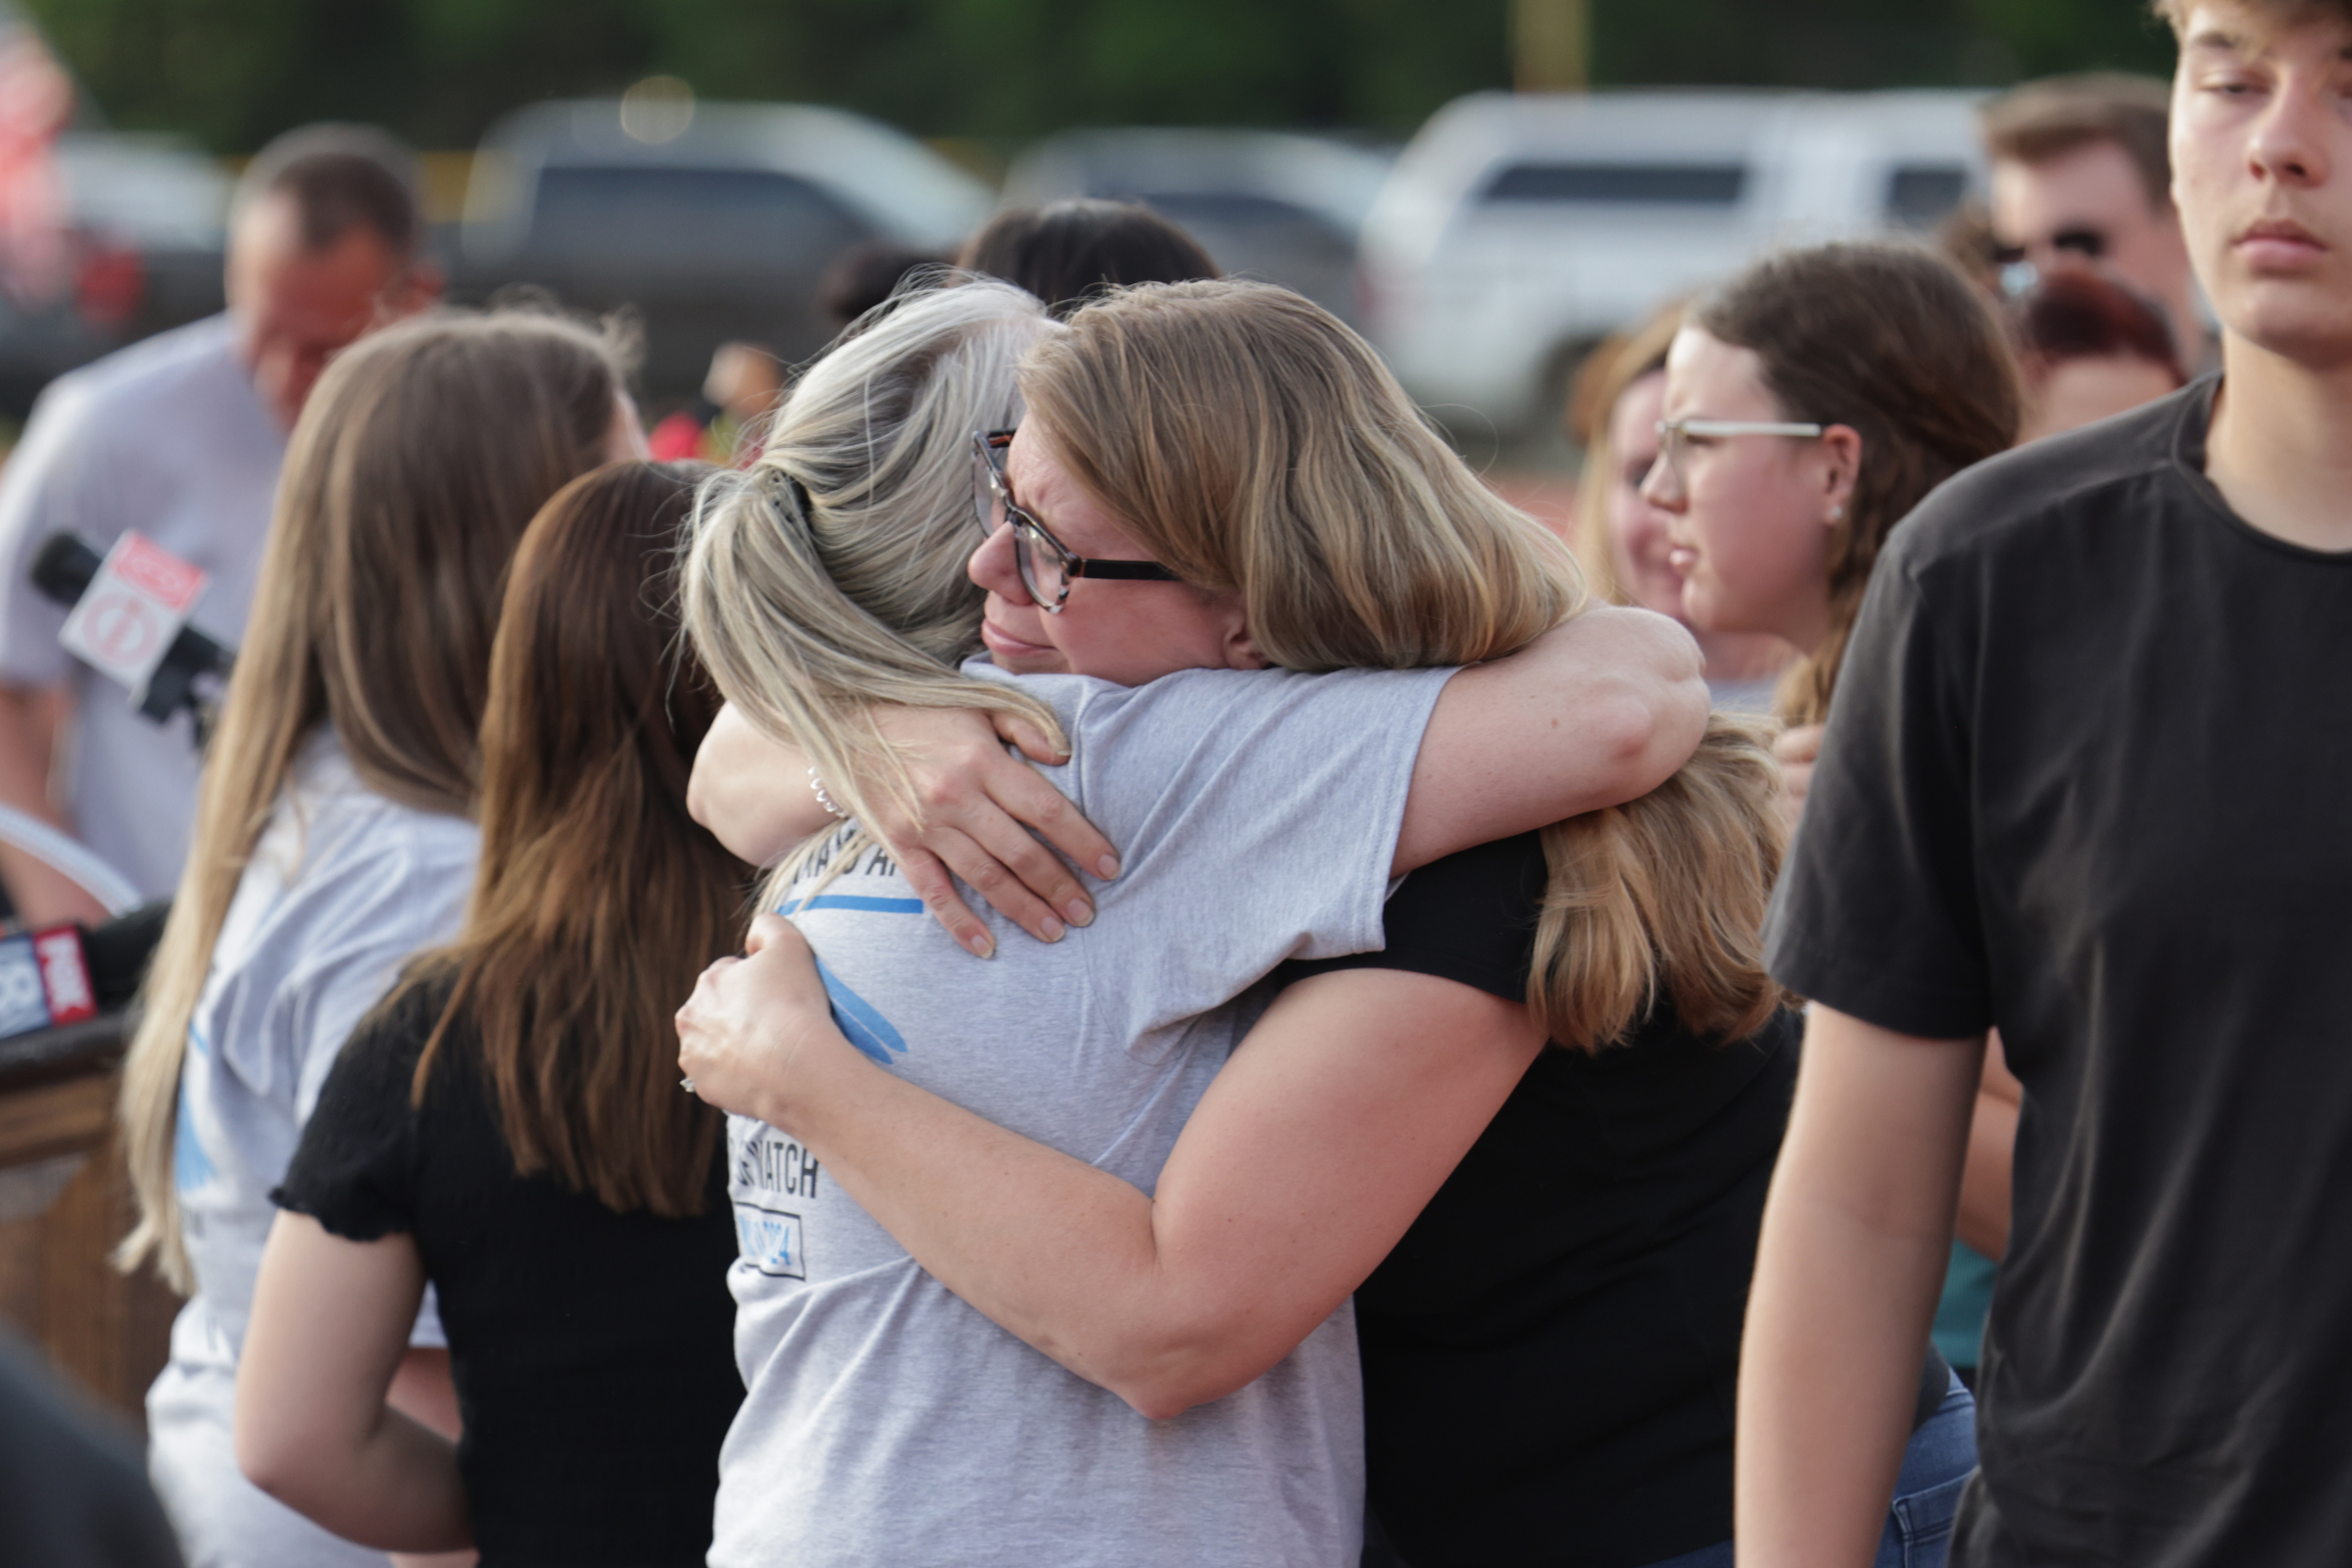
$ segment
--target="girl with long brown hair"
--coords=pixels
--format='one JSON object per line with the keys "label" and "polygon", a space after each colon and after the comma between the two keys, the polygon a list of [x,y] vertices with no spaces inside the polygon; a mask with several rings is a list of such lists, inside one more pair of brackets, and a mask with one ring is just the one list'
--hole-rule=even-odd
{"label": "girl with long brown hair", "polygon": [[[120,1254],[126,1264],[151,1256],[191,1298],[174,1326],[172,1360],[148,1396],[152,1470],[192,1563],[377,1564],[383,1559],[327,1535],[243,1482],[230,1449],[232,1384],[275,1186],[343,1040],[414,952],[454,932],[475,860],[476,742],[501,594],[514,546],[540,504],[571,477],[641,439],[610,346],[594,332],[547,315],[506,313],[426,317],[390,327],[346,350],[320,379],[293,435],[250,624],[205,776],[190,858],[151,972],[119,1112],[141,1217]],[[439,1327],[426,1312],[401,1386],[447,1418]]]}
{"label": "girl with long brown hair", "polygon": [[[719,1445],[740,1398],[725,1273],[736,1240],[722,1191],[718,1114],[677,1089],[669,1015],[702,967],[732,948],[750,872],[688,817],[684,799],[693,757],[719,701],[678,637],[669,578],[697,471],[628,463],[579,478],[549,502],[518,550],[494,651],[482,737],[481,858],[465,927],[455,942],[415,961],[338,1057],[280,1190],[238,1383],[237,1452],[250,1478],[339,1535],[396,1550],[478,1546],[484,1563],[701,1564],[708,1547]],[[436,1290],[466,1435],[457,1446],[387,1408],[388,1381],[426,1283]]]}

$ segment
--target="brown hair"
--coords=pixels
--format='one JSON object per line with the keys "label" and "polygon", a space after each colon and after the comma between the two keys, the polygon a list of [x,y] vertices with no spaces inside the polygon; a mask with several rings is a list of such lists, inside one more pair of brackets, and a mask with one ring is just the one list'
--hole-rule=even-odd
{"label": "brown hair", "polygon": [[1988,102],[1981,112],[1986,149],[1991,159],[2034,166],[2102,141],[2120,146],[2132,163],[2151,208],[2164,209],[2171,205],[2168,136],[2170,87],[2156,78],[2117,73],[2095,73],[2045,78],[2024,84]]}
{"label": "brown hair", "polygon": [[1824,644],[1792,668],[1780,689],[1781,716],[1799,725],[1824,718],[1863,591],[1887,534],[1936,484],[2015,443],[2021,417],[2021,394],[2004,328],[1987,300],[1944,260],[1914,244],[1878,242],[1835,244],[1784,252],[1756,264],[1693,311],[1690,324],[1722,342],[1759,355],[1765,384],[1788,419],[1850,426],[1862,437],[1859,468],[1843,518],[1833,531],[1829,562],[1830,633]]}
{"label": "brown hair", "polygon": [[141,1218],[117,1254],[125,1267],[156,1251],[167,1279],[188,1285],[172,1170],[179,1075],[190,1023],[232,897],[309,736],[331,724],[361,780],[374,792],[425,811],[468,815],[476,787],[476,742],[501,594],[514,544],[546,496],[599,462],[622,380],[610,348],[595,332],[548,315],[450,313],[416,318],[360,340],[329,365],[293,431],[239,662],[201,785],[191,849],[148,982],[144,1009],[129,1053],[119,1113]]}
{"label": "brown hair", "polygon": [[[1253,638],[1275,662],[1298,670],[1470,663],[1507,654],[1581,610],[1586,600],[1577,566],[1554,536],[1496,498],[1425,421],[1367,344],[1330,314],[1297,295],[1259,283],[1216,282],[1128,288],[1073,316],[1068,332],[1036,347],[1020,374],[1028,409],[1073,475],[1156,558],[1198,587],[1240,592]],[[1726,1039],[1753,1032],[1782,999],[1760,964],[1762,913],[1780,848],[1779,776],[1755,724],[1721,718],[1682,775],[1642,801],[1545,829],[1550,881],[1529,1003],[1560,1044],[1592,1051],[1626,1037],[1660,994],[1672,998],[1690,1028]]]}
{"label": "brown hair", "polygon": [[[2333,13],[2340,20],[2352,23],[2352,0],[2229,0],[2231,4],[2262,13],[2294,17],[2322,13]],[[2151,8],[2156,15],[2170,24],[2178,34],[2183,36],[2195,0],[2152,0]]]}
{"label": "brown hair", "polygon": [[720,705],[714,688],[679,636],[671,579],[700,466],[612,465],[571,481],[540,510],[516,553],[491,662],[490,692],[482,726],[481,855],[466,927],[457,941],[414,963],[379,1011],[421,987],[448,985],[448,999],[415,1072],[416,1102],[457,1021],[469,1024],[516,1174],[547,1172],[616,1210],[683,1216],[703,1210],[721,1116],[677,1088],[672,1013],[705,966],[733,950],[750,871],[690,818],[685,798],[694,757]]}
{"label": "brown hair", "polygon": [[1576,506],[1573,548],[1590,583],[1608,603],[1628,605],[1635,603],[1616,575],[1617,553],[1611,542],[1610,502],[1618,460],[1609,433],[1617,403],[1636,382],[1664,368],[1668,348],[1685,318],[1687,304],[1676,300],[1630,331],[1607,340],[1587,359],[1573,381],[1565,416],[1566,432],[1584,449]]}
{"label": "brown hair", "polygon": [[407,262],[417,254],[422,228],[418,172],[414,156],[388,133],[371,126],[318,122],[285,132],[265,146],[249,164],[235,191],[234,206],[239,211],[265,196],[284,195],[293,203],[304,245],[314,251],[329,247],[356,225],[378,235],[393,256]]}
{"label": "brown hair", "polygon": [[1060,319],[1110,288],[1128,284],[1220,278],[1224,274],[1191,233],[1141,203],[1069,198],[1040,206],[1010,208],[999,213],[969,240],[957,263],[960,268],[1014,283],[1045,303]]}
{"label": "brown hair", "polygon": [[1283,288],[1236,280],[1135,286],[1072,317],[1070,333],[1039,343],[1023,366],[1019,383],[1033,418],[1047,427],[1075,478],[1125,521],[1153,557],[1199,587],[1241,592],[1253,637],[1271,660],[1290,668],[1402,667],[1475,662],[1517,649],[1583,606],[1582,576],[1558,541],[1482,483],[1424,419],[1366,342],[1318,306]]}

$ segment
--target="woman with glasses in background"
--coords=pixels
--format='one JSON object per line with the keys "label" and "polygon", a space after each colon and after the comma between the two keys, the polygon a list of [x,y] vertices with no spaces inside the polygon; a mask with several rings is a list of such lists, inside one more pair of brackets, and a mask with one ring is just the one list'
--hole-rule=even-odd
{"label": "woman with glasses in background", "polygon": [[1660,457],[1640,494],[1668,516],[1673,565],[1684,576],[1683,615],[1711,632],[1770,633],[1803,656],[1782,680],[1775,709],[1790,728],[1778,746],[1799,808],[1848,636],[1886,535],[1937,483],[2015,443],[2022,412],[2017,372],[2004,328],[1988,303],[1949,264],[1914,245],[1838,244],[1785,252],[1759,263],[1695,307],[1667,353]]}
{"label": "woman with glasses in background", "polygon": [[1776,678],[1795,656],[1787,644],[1770,635],[1721,632],[1691,625],[1683,615],[1681,575],[1672,565],[1667,516],[1639,493],[1659,453],[1657,426],[1663,409],[1666,353],[1684,318],[1685,307],[1679,302],[1593,353],[1576,378],[1567,417],[1568,434],[1584,449],[1572,545],[1593,590],[1617,604],[1634,605],[1681,619],[1699,643],[1711,696],[1720,710],[1769,712]]}

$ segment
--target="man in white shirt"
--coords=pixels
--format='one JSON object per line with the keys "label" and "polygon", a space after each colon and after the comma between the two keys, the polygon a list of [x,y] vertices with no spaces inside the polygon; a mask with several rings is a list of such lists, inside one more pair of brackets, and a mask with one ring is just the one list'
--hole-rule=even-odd
{"label": "man in white shirt", "polygon": [[[242,639],[288,433],[326,360],[369,328],[427,306],[438,294],[439,274],[423,257],[413,160],[387,135],[358,127],[318,125],[288,132],[256,157],[233,199],[226,270],[227,312],[138,343],[58,379],[44,393],[0,479],[0,799],[74,832],[151,898],[175,889],[194,808],[199,761],[185,717],[160,727],[135,713],[128,694],[66,654],[57,641],[65,613],[29,586],[29,564],[45,541],[61,529],[80,534],[102,552],[129,529],[211,574],[194,624],[230,647]],[[21,915],[35,922],[98,915],[90,896],[29,858],[0,846],[0,877]]]}

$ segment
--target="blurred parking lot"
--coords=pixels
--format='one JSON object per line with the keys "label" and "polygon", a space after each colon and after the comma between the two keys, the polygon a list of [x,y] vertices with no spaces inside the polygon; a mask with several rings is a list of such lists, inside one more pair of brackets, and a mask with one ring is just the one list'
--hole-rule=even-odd
{"label": "blurred parking lot", "polygon": [[[436,184],[463,190],[436,233],[453,299],[472,301],[526,283],[587,312],[635,311],[648,338],[643,391],[654,406],[690,397],[721,341],[758,341],[789,363],[809,356],[832,334],[815,302],[819,278],[842,250],[875,240],[947,256],[1000,202],[1093,196],[1141,200],[1192,230],[1226,270],[1298,289],[1368,331],[1417,397],[1469,445],[1541,435],[1572,364],[1598,339],[1783,240],[1931,227],[1982,184],[1966,91],[1861,94],[1679,91],[1571,95],[1481,94],[1447,106],[1402,148],[1290,132],[1134,127],[1059,133],[1014,158],[1000,190],[910,135],[846,111],[804,105],[697,102],[682,83],[656,82],[624,98],[540,102],[494,123],[478,148],[435,155]],[[61,138],[58,158],[75,265],[71,287],[50,300],[0,304],[0,409],[19,418],[48,377],[130,339],[215,311],[230,168],[172,139],[77,131]]]}

